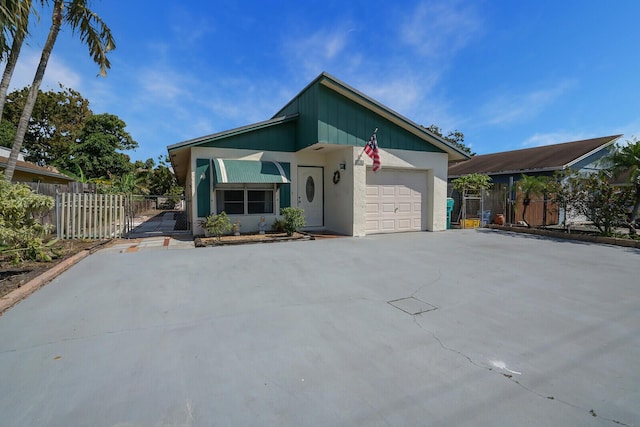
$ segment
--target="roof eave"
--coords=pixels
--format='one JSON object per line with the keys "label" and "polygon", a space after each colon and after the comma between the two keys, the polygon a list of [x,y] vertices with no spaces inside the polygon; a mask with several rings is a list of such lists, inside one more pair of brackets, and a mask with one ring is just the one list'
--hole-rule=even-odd
{"label": "roof eave", "polygon": [[229,130],[216,133],[204,136],[174,144],[167,147],[169,152],[195,146],[205,143],[212,142],[221,139],[273,126],[295,120],[298,118],[298,113],[276,117],[265,121],[259,122]]}
{"label": "roof eave", "polygon": [[575,164],[585,159],[601,150],[610,146],[614,144],[617,140],[623,136],[622,134],[618,135],[613,135],[611,140],[603,144],[588,152],[568,163],[563,166],[563,168],[569,168]]}
{"label": "roof eave", "polygon": [[[26,167],[20,165],[16,165],[15,170],[18,171],[35,175],[45,176],[61,180],[65,180],[70,182],[74,182],[74,179],[66,175],[49,171],[37,169]],[[2,162],[0,165],[1,166],[6,169],[8,163]]]}
{"label": "roof eave", "polygon": [[457,174],[449,174],[447,178],[456,178],[474,173],[484,174],[489,176],[500,175],[518,175],[530,173],[538,173],[553,172],[565,169],[565,166],[555,166],[551,167],[540,168],[530,169],[526,169],[512,170],[500,171],[478,172],[473,172]]}

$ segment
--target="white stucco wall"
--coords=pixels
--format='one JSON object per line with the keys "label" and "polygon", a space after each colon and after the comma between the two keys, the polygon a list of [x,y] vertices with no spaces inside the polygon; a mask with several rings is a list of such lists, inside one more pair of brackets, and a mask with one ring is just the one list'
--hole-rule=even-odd
{"label": "white stucco wall", "polygon": [[[268,152],[222,148],[192,147],[189,173],[191,198],[191,208],[194,234],[202,234],[203,230],[198,226],[196,185],[194,173],[196,166],[196,159],[217,157],[250,160],[275,161],[290,163],[292,183],[290,187],[290,199],[293,206],[297,205],[298,184],[297,179],[297,166],[319,166],[324,168],[324,228],[344,235],[365,236],[365,221],[366,179],[367,167],[372,166],[372,161],[363,151],[362,147],[331,147],[317,151],[310,149],[295,153],[285,152]],[[427,172],[426,229],[432,231],[446,230],[446,197],[447,155],[443,153],[422,152],[398,150],[380,150],[382,168],[423,170]],[[240,216],[243,232],[258,230],[259,214],[254,217]],[[339,183],[333,184],[333,175],[336,170],[340,171],[341,178]],[[268,225],[272,224],[277,215],[264,215]],[[213,213],[215,202],[210,193],[210,206]],[[345,170],[340,170],[340,163],[345,163]]]}
{"label": "white stucco wall", "polygon": [[[350,146],[326,153],[325,158],[325,228],[340,234],[352,235],[354,214],[353,209],[353,181],[354,169],[352,159],[352,150]],[[333,176],[337,170],[340,174],[340,179],[337,184],[333,182]],[[345,170],[340,169],[341,164],[345,164]]]}

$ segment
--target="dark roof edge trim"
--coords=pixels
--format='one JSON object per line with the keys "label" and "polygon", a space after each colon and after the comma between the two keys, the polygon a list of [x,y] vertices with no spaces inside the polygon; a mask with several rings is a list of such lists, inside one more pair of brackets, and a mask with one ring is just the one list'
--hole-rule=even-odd
{"label": "dark roof edge trim", "polygon": [[[63,180],[67,180],[70,182],[74,181],[74,179],[68,176],[61,173],[57,173],[55,172],[38,169],[16,165],[15,170],[28,173],[35,175],[39,175],[46,176]],[[8,163],[0,162],[0,166],[6,169]]]}
{"label": "dark roof edge trim", "polygon": [[611,137],[612,139],[587,153],[570,162],[565,165],[564,164],[564,168],[568,168],[577,163],[606,147],[613,145],[616,141],[622,137],[623,135],[619,134],[621,135],[615,135]]}
{"label": "dark roof edge trim", "polygon": [[273,118],[272,119],[247,125],[233,129],[212,134],[185,141],[168,146],[166,150],[171,151],[198,145],[207,142],[211,142],[216,140],[249,132],[274,126],[295,120],[298,118],[298,113]]}
{"label": "dark roof edge trim", "polygon": [[[517,170],[499,171],[495,172],[491,171],[487,172],[473,172],[475,173],[487,175],[514,175],[512,174],[520,175],[522,174],[533,173],[552,172],[565,169],[565,167],[561,166],[557,166],[555,167],[550,167],[533,169],[521,170]],[[465,174],[452,174],[448,175],[448,178],[456,178],[467,175],[471,174],[470,172]]]}

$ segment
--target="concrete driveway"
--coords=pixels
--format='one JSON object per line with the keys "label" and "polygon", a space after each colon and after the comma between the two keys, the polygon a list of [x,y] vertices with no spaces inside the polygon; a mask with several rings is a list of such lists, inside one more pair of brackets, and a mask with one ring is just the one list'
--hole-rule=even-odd
{"label": "concrete driveway", "polygon": [[487,230],[453,230],[439,233],[419,233],[201,249],[120,251],[104,250],[90,256],[0,318],[0,423],[4,426],[150,426],[173,425],[215,426],[487,425],[569,425],[592,426],[640,425],[640,250],[546,239]]}

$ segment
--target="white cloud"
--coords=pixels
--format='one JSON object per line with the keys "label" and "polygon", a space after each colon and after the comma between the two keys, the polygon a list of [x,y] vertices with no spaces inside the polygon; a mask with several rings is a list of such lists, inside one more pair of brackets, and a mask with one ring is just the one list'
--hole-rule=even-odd
{"label": "white cloud", "polygon": [[417,120],[416,116],[420,114],[424,109],[425,103],[425,97],[432,89],[438,79],[437,75],[425,73],[420,75],[414,75],[411,73],[399,70],[394,70],[384,75],[373,74],[366,79],[354,77],[354,85],[357,85],[357,89],[408,118]]}
{"label": "white cloud", "polygon": [[574,86],[575,82],[571,80],[565,80],[552,87],[543,89],[535,90],[531,92],[522,94],[508,94],[500,95],[487,103],[482,108],[482,114],[488,124],[497,125],[506,124],[532,118],[536,116],[547,107],[552,104]]}
{"label": "white cloud", "polygon": [[165,101],[173,101],[184,95],[185,78],[183,74],[176,73],[169,69],[155,70],[143,69],[138,76],[141,87],[145,92],[146,101],[150,98]]}
{"label": "white cloud", "polygon": [[287,40],[284,47],[286,56],[290,57],[293,62],[295,68],[301,68],[307,79],[313,78],[323,71],[328,71],[334,68],[347,69],[352,69],[361,63],[361,56],[357,54],[353,56],[347,55],[345,52],[348,46],[349,36],[353,31],[344,25],[337,25],[336,28],[328,29],[324,28],[320,29],[306,37],[297,38],[293,41]]}
{"label": "white cloud", "polygon": [[[57,90],[59,87],[58,83],[62,83],[66,87],[70,87],[80,91],[82,80],[79,74],[65,64],[53,53],[50,57],[40,89],[44,91],[53,90]],[[32,50],[25,46],[22,51],[15,69],[10,86],[10,91],[23,88],[32,84],[34,76],[40,60],[41,52]]]}
{"label": "white cloud", "polygon": [[430,2],[419,3],[415,9],[404,20],[401,26],[401,37],[403,42],[414,47],[419,54],[432,57],[450,56],[464,47],[481,33],[482,27],[482,21],[473,6],[463,6],[458,1],[444,2]]}

